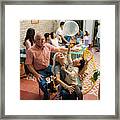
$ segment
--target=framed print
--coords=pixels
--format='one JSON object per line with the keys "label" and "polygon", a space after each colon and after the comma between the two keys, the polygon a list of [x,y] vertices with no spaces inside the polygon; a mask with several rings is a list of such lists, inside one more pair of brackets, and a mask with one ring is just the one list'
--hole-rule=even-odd
{"label": "framed print", "polygon": [[0,115],[2,119],[74,119],[119,119],[119,67],[119,9],[120,5],[117,0],[113,1],[112,0],[104,1],[74,1],[71,0],[67,1],[8,1],[2,1],[1,4],[1,73],[1,111]]}

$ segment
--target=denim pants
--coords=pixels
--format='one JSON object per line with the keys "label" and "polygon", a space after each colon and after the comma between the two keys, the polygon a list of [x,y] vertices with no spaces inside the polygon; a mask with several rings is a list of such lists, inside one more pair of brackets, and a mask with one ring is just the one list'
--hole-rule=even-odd
{"label": "denim pants", "polygon": [[50,97],[48,90],[48,85],[47,84],[46,77],[48,77],[52,75],[52,67],[50,64],[47,68],[40,70],[36,71],[41,75],[43,76],[40,78],[40,80],[39,85],[41,89],[44,93],[44,98],[42,99],[48,100]]}
{"label": "denim pants", "polygon": [[62,95],[62,100],[76,100],[77,98],[77,96],[74,90],[74,93],[73,91],[71,95],[68,90],[62,89],[60,93],[61,97]]}

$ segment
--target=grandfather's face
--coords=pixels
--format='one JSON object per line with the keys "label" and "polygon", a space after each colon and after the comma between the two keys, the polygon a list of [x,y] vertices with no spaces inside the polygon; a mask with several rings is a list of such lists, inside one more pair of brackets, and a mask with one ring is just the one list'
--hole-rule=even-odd
{"label": "grandfather's face", "polygon": [[35,37],[35,43],[38,47],[42,47],[44,45],[45,41],[44,35],[43,37],[41,34],[37,34]]}

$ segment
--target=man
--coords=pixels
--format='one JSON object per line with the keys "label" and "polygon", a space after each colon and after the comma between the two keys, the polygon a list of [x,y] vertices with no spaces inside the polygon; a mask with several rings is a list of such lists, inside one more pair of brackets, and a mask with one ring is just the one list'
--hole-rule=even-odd
{"label": "man", "polygon": [[60,46],[62,44],[63,45],[69,42],[64,38],[64,34],[63,30],[64,22],[60,22],[60,27],[57,29],[56,34],[57,36],[61,38],[61,40],[59,42]]}
{"label": "man", "polygon": [[26,56],[26,64],[28,67],[28,68],[32,74],[36,77],[39,83],[41,88],[44,93],[44,99],[49,99],[49,97],[50,97],[47,89],[47,85],[46,80],[45,78],[52,75],[52,72],[50,62],[50,53],[53,52],[61,52],[65,51],[64,52],[68,50],[69,49],[65,48],[55,47],[49,44],[50,43],[45,43],[45,39],[44,36],[43,36],[39,33],[37,33],[35,37],[35,42],[34,46],[33,46],[27,51]]}

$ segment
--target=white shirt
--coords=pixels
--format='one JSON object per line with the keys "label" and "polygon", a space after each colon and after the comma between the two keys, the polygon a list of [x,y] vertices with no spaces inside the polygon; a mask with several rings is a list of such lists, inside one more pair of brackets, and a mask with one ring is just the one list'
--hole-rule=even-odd
{"label": "white shirt", "polygon": [[100,24],[98,27],[97,37],[100,38]]}
{"label": "white shirt", "polygon": [[[60,28],[62,27],[59,27],[56,32],[56,36],[60,36],[58,35],[64,36],[64,33],[62,29]],[[62,40],[59,40],[60,43],[62,43]]]}
{"label": "white shirt", "polygon": [[83,41],[84,39],[84,43],[87,47],[88,44],[90,44],[90,38],[88,36],[84,36]]}
{"label": "white shirt", "polygon": [[64,33],[62,29],[60,28],[62,27],[59,27],[56,32],[56,35],[63,35],[64,37]]}
{"label": "white shirt", "polygon": [[52,45],[56,46],[57,48],[59,46],[58,41],[58,39],[56,37],[55,39],[51,39]]}

